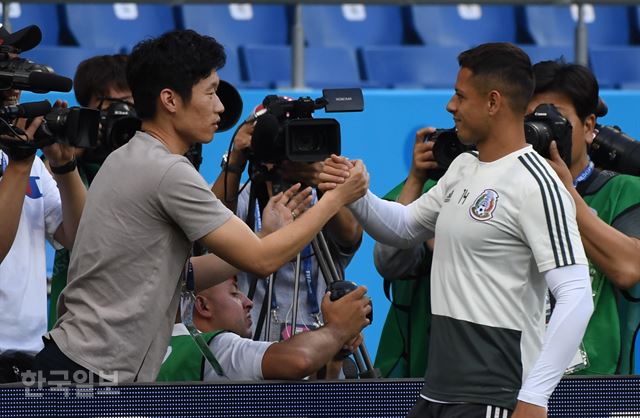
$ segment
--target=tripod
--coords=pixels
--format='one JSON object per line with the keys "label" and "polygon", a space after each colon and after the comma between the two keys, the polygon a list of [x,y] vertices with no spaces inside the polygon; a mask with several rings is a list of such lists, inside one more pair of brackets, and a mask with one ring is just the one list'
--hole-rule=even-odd
{"label": "tripod", "polygon": [[[335,265],[325,238],[321,230],[310,243],[317,261],[318,267],[324,278],[328,289],[333,282],[343,280]],[[267,279],[267,286],[254,336],[256,340],[261,336],[263,327],[268,340],[271,334],[272,318],[272,303],[274,296],[274,285],[276,278],[276,274],[270,274]],[[366,378],[380,377],[380,372],[374,368],[364,342],[362,342],[353,354],[357,377]],[[295,335],[297,328],[300,282],[301,260],[301,253],[297,253],[294,271],[294,288],[292,308],[292,329],[291,336]],[[247,222],[250,226],[254,226],[255,217],[252,216],[256,209],[256,196],[265,196],[261,188],[267,189],[257,181],[251,185],[249,210]],[[257,282],[254,279],[249,292],[249,297],[253,299]],[[264,206],[258,197],[258,204],[261,211]],[[273,176],[268,176],[273,181]]]}

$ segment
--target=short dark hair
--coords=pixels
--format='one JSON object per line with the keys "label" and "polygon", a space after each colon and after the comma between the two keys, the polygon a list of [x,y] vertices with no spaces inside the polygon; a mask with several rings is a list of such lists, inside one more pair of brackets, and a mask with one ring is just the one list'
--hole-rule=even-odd
{"label": "short dark hair", "polygon": [[212,71],[217,70],[224,66],[226,58],[223,46],[211,37],[201,35],[192,30],[178,30],[168,32],[157,38],[143,41],[136,45],[130,55],[127,67],[127,79],[130,86],[138,115],[143,120],[152,119],[156,114],[156,101],[162,89],[169,88],[177,92],[185,102],[190,102],[193,86],[210,75]]}
{"label": "short dark hair", "polygon": [[510,43],[485,43],[461,53],[458,57],[459,67],[471,70],[475,77],[479,77],[483,82],[478,85],[486,85],[488,89],[499,89],[504,96],[509,98],[514,112],[524,113],[533,93],[533,74],[529,57],[523,50]]}
{"label": "short dark hair", "polygon": [[563,59],[552,61],[543,61],[536,64],[533,67],[535,82],[534,94],[549,92],[556,92],[566,95],[571,101],[576,111],[577,116],[584,122],[589,115],[598,113],[599,93],[599,85],[594,75],[587,67],[577,64],[566,63]]}
{"label": "short dark hair", "polygon": [[81,106],[88,106],[92,96],[101,97],[106,96],[110,88],[121,90],[125,90],[129,89],[126,77],[126,71],[127,55],[123,54],[117,54],[115,55],[105,55],[92,57],[81,62],[77,67],[74,79],[74,91],[76,99]]}

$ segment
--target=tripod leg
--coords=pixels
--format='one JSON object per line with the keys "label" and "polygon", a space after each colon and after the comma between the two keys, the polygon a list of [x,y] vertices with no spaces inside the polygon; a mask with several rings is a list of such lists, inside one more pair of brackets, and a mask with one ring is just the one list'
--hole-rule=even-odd
{"label": "tripod leg", "polygon": [[[319,270],[321,271],[325,281],[327,288],[335,280],[332,271],[327,262],[327,259],[332,260],[330,256],[326,257],[324,252],[321,248],[317,235],[312,241],[311,244],[318,263]],[[321,233],[317,234],[320,235]]]}
{"label": "tripod leg", "polygon": [[364,343],[364,341],[359,347],[360,352],[364,361],[366,367],[365,371],[361,373],[361,377],[366,378],[381,378],[382,376],[380,371],[374,367],[372,363],[368,352]]}
{"label": "tripod leg", "polygon": [[297,254],[294,272],[294,287],[293,306],[293,310],[292,327],[291,336],[295,335],[296,331],[297,319],[298,312],[299,292],[299,287],[301,255],[300,253]]}
{"label": "tripod leg", "polygon": [[325,238],[321,230],[315,237],[317,240],[322,253],[325,260],[331,273],[332,281],[343,280],[343,277],[339,273],[331,256],[331,254]]}
{"label": "tripod leg", "polygon": [[[312,246],[321,271],[325,279],[328,288],[333,281],[342,280],[338,273],[332,258],[325,238],[321,230],[316,236],[312,242]],[[359,347],[360,352],[357,351],[353,353],[356,364],[360,372],[360,377],[381,377],[380,372],[374,368],[363,340]]]}
{"label": "tripod leg", "polygon": [[266,321],[265,332],[265,341],[270,341],[270,337],[272,314],[271,305],[272,307],[272,301],[274,281],[274,274],[272,273],[267,277],[268,282],[267,307]]}

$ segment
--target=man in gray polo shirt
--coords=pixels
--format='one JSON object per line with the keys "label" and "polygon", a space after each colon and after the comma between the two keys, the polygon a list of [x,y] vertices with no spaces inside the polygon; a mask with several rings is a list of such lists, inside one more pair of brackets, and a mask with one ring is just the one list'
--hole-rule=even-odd
{"label": "man in gray polo shirt", "polygon": [[[63,314],[45,339],[45,347],[36,357],[36,368],[47,380],[55,373],[56,380],[73,380],[74,375],[106,374],[118,382],[154,381],[168,344],[180,296],[180,277],[194,241],[198,241],[215,254],[219,272],[206,283],[196,283],[197,288],[206,288],[229,277],[237,267],[264,277],[295,256],[341,207],[363,195],[368,184],[368,175],[358,163],[345,182],[336,175],[337,187],[291,224],[261,239],[227,209],[210,190],[206,182],[183,155],[193,143],[210,143],[225,107],[216,93],[220,83],[217,71],[226,62],[223,47],[212,38],[183,29],[137,44],[129,58],[127,76],[139,117],[143,120],[142,128],[129,142],[108,157],[92,184],[80,224],[70,264],[68,285],[62,293],[59,305]],[[276,197],[276,204],[294,209],[299,201],[294,188]],[[310,191],[300,193],[303,199]]]}

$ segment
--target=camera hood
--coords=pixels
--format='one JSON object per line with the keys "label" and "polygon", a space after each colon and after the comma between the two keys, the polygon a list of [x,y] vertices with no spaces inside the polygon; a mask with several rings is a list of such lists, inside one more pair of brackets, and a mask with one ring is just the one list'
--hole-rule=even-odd
{"label": "camera hood", "polygon": [[235,87],[231,84],[221,79],[217,90],[217,94],[225,108],[225,111],[220,116],[221,118],[219,123],[217,132],[223,132],[232,128],[238,121],[242,113],[243,103],[241,96]]}

